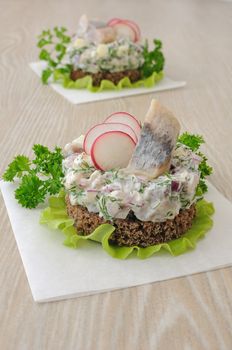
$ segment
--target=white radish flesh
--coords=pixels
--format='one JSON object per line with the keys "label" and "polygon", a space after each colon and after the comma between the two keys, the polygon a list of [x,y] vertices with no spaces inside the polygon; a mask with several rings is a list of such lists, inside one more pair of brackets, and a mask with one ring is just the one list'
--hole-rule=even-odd
{"label": "white radish flesh", "polygon": [[128,24],[121,21],[115,24],[113,24],[113,26],[115,29],[117,33],[118,38],[129,38],[131,41],[136,42],[137,35],[133,27]]}
{"label": "white radish flesh", "polygon": [[133,21],[129,20],[125,20],[122,22],[126,23],[133,28],[136,33],[136,41],[139,41],[141,37],[141,34],[139,26]]}
{"label": "white radish flesh", "polygon": [[112,114],[107,118],[106,119],[104,123],[122,123],[127,125],[132,128],[138,138],[139,138],[141,131],[141,127],[137,119],[133,116],[126,112],[117,112]]}
{"label": "white radish flesh", "polygon": [[91,149],[91,158],[96,168],[105,171],[117,168],[126,168],[132,155],[135,147],[135,143],[131,137],[127,134],[120,131],[113,131],[111,132],[107,132],[99,136],[95,141]]}
{"label": "white radish flesh", "polygon": [[131,29],[132,30],[134,34],[132,37],[132,34],[129,34],[129,37],[135,42],[140,40],[141,36],[140,28],[139,27],[134,21],[121,19],[119,18],[113,18],[106,24],[109,26],[113,27],[116,25],[120,24],[119,28],[118,30],[116,26],[116,29],[118,32],[120,36],[121,32],[124,36],[126,30],[127,38],[128,36],[128,29],[125,29],[125,25],[126,26],[130,28],[129,32],[131,33]]}
{"label": "white radish flesh", "polygon": [[136,135],[132,128],[126,124],[125,124],[118,122],[108,122],[110,123],[106,123],[98,124],[91,128],[87,133],[84,140],[84,146],[83,146],[86,153],[89,154],[91,153],[91,149],[94,142],[99,136],[106,132],[113,131],[120,131],[128,134],[136,144],[138,140]]}

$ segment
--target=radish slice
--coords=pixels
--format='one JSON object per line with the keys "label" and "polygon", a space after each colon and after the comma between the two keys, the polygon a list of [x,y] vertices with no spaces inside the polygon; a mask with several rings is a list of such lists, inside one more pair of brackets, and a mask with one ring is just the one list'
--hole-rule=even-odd
{"label": "radish slice", "polygon": [[136,41],[140,40],[141,36],[141,32],[139,27],[134,21],[128,20],[123,20],[123,22],[128,24],[128,25],[132,26],[134,30],[136,33]]}
{"label": "radish slice", "polygon": [[96,168],[105,171],[110,170],[116,168],[123,168],[127,166],[130,160],[133,153],[135,147],[135,143],[131,137],[127,134],[123,132],[119,131],[111,131],[103,134],[98,137],[95,141],[91,149],[91,158]]}
{"label": "radish slice", "polygon": [[[132,41],[136,42],[136,41],[140,40],[141,34],[139,26],[133,21],[129,20],[125,20],[117,18],[112,18],[107,24],[108,26],[112,26],[115,27],[116,31],[121,38],[121,36],[125,37],[129,37]],[[129,30],[127,30],[129,29],[124,27],[126,26],[130,28]],[[132,36],[132,32],[133,30],[133,34]]]}
{"label": "radish slice", "polygon": [[121,19],[119,18],[113,18],[107,22],[107,26],[111,26],[121,21]]}
{"label": "radish slice", "polygon": [[139,138],[141,131],[141,126],[137,119],[133,116],[126,112],[118,112],[111,114],[109,117],[108,116],[104,122],[105,123],[122,123],[127,125],[131,128],[132,128],[138,138]]}
{"label": "radish slice", "polygon": [[132,41],[135,42],[137,39],[137,34],[133,27],[128,24],[128,23],[121,21],[120,22],[116,22],[116,23],[112,25],[115,29],[118,37],[121,38],[128,38]]}
{"label": "radish slice", "polygon": [[93,144],[96,139],[97,138],[104,133],[112,131],[119,131],[123,132],[127,134],[132,138],[135,143],[137,143],[138,139],[135,132],[134,131],[130,126],[117,121],[118,122],[110,122],[96,125],[89,130],[85,136],[83,146],[86,153],[89,154],[91,153],[91,149]]}

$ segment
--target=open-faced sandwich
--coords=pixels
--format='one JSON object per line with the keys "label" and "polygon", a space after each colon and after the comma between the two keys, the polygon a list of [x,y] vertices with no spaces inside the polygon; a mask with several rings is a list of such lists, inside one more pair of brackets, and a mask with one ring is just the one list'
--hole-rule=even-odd
{"label": "open-faced sandwich", "polygon": [[[213,212],[213,205],[202,199],[207,189],[204,179],[213,170],[208,166],[206,157],[198,150],[203,140],[201,136],[184,133],[179,137],[180,125],[174,115],[156,100],[152,100],[151,104],[142,127],[135,117],[125,112],[118,112],[111,115],[102,123],[94,126],[84,134],[65,146],[63,157],[57,147],[54,152],[49,152],[47,148],[39,145],[34,146],[36,158],[32,163],[26,158],[16,159],[12,162],[4,175],[6,181],[12,180],[16,176],[23,176],[21,186],[16,191],[16,197],[21,204],[28,207],[33,207],[46,197],[46,193],[53,194],[63,189],[59,197],[51,197],[49,207],[42,213],[41,222],[55,228],[61,228],[67,235],[66,244],[76,246],[80,239],[91,239],[101,242],[104,249],[113,256],[125,258],[135,249],[140,257],[148,257],[163,247],[175,255],[183,252],[189,247],[194,247],[196,240],[203,235],[213,225],[210,216]],[[35,176],[35,170],[43,177],[43,181]],[[33,164],[32,169],[28,170],[29,164]]]}
{"label": "open-faced sandwich", "polygon": [[139,27],[134,21],[115,18],[105,22],[89,20],[84,14],[80,20],[76,33],[69,37],[65,28],[54,27],[54,31],[49,30],[43,31],[39,38],[38,47],[42,49],[38,58],[47,62],[42,74],[42,81],[46,83],[50,79],[61,82],[65,87],[76,88],[87,88],[92,91],[97,91],[104,89],[144,86],[148,87],[152,86],[163,77],[164,57],[161,51],[162,45],[159,40],[154,40],[155,48],[149,52],[148,43],[141,36]]}

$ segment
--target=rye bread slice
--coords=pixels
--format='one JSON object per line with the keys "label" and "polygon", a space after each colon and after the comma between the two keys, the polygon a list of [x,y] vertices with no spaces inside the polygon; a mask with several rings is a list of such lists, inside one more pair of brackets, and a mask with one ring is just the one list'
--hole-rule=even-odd
{"label": "rye bread slice", "polygon": [[87,72],[85,72],[79,69],[80,70],[72,70],[70,76],[70,78],[74,81],[75,81],[88,75],[92,76],[93,86],[100,86],[102,80],[106,79],[112,81],[116,86],[120,80],[125,77],[128,77],[132,83],[137,81],[141,79],[141,74],[139,70],[129,70],[118,72],[111,72],[113,73],[108,72],[104,72],[104,71],[92,74]]}
{"label": "rye bread slice", "polygon": [[156,223],[149,221],[144,222],[137,219],[131,211],[126,219],[116,219],[112,222],[106,221],[102,218],[100,218],[98,214],[89,212],[85,207],[78,205],[71,205],[68,195],[66,197],[67,211],[69,216],[74,219],[74,226],[76,227],[78,234],[87,235],[94,231],[99,225],[107,222],[113,224],[116,228],[110,238],[110,243],[120,246],[132,246],[136,245],[140,247],[147,247],[155,244],[164,243],[178,238],[191,228],[193,220],[196,215],[196,208],[194,203],[189,209],[181,210],[180,212],[174,219]]}

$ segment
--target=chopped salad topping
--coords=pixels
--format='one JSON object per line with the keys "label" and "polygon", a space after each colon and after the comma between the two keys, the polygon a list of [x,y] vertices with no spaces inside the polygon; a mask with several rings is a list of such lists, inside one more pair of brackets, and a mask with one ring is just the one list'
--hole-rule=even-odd
{"label": "chopped salad topping", "polygon": [[100,71],[104,71],[117,72],[132,69],[137,69],[142,66],[144,62],[143,51],[143,47],[140,43],[135,43],[127,39],[123,39],[106,44],[100,44],[96,45],[95,43],[86,41],[80,38],[78,38],[68,49],[65,59],[75,70],[80,69],[86,72],[92,73],[96,73]]}
{"label": "chopped salad topping", "polygon": [[101,72],[108,72],[113,73],[134,70],[139,70],[142,80],[150,77],[154,72],[159,73],[163,71],[165,60],[162,50],[162,42],[158,39],[153,40],[154,48],[150,50],[147,41],[141,38],[140,30],[137,24],[133,21],[120,19],[113,19],[107,22],[89,20],[84,14],[80,19],[76,33],[69,35],[66,27],[56,27],[52,30],[43,30],[39,36],[37,46],[40,48],[39,59],[47,63],[41,77],[43,83],[47,83],[62,77],[70,76],[72,71],[80,70],[91,75]]}
{"label": "chopped salad topping", "polygon": [[74,154],[67,157],[63,162],[63,168],[65,175],[64,185],[69,194],[72,205],[81,205],[87,207],[88,211],[93,212],[98,212],[100,216],[108,220],[115,218],[120,218],[125,219],[131,210],[139,220],[146,221],[159,222],[174,218],[179,213],[180,209],[185,209],[190,207],[196,200],[196,189],[200,179],[199,165],[202,159],[198,156],[188,147],[181,144],[177,144],[172,160],[170,173],[167,173],[153,180],[149,180],[142,176],[136,176],[132,174],[128,174],[122,169],[103,172],[94,168],[90,156],[84,153]]}

